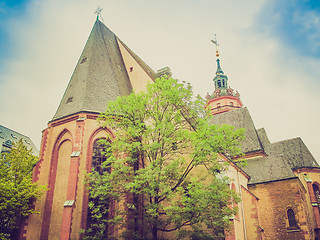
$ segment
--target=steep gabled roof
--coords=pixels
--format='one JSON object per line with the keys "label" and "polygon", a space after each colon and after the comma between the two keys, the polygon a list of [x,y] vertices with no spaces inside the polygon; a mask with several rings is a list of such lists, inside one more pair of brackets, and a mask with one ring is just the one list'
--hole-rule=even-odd
{"label": "steep gabled roof", "polygon": [[269,156],[264,158],[250,159],[247,160],[247,165],[243,168],[246,173],[250,176],[249,184],[254,184],[270,182],[288,179],[294,178],[296,177],[289,165],[289,164],[280,157],[273,156]]}
{"label": "steep gabled roof", "polygon": [[226,112],[214,115],[211,120],[210,124],[223,125],[221,124],[231,125],[238,129],[239,128],[244,128],[245,130],[245,136],[246,138],[242,145],[242,146],[241,150],[245,153],[257,151],[262,150],[262,147],[260,141],[258,137],[257,132],[248,109],[245,107]]}
{"label": "steep gabled roof", "polygon": [[304,143],[301,138],[293,138],[295,139],[290,139],[278,142],[273,143],[269,145],[267,145],[265,149],[267,154],[270,156],[279,157],[283,159],[290,167],[293,170],[303,168],[319,168],[319,165],[310,152]]}
{"label": "steep gabled roof", "polygon": [[[108,102],[115,99],[119,96],[127,95],[131,93],[132,87],[124,61],[123,57],[119,48],[118,39],[114,33],[107,28],[104,24],[97,20],[94,25],[83,51],[77,64],[73,74],[58,108],[52,120],[52,121],[80,112],[90,112],[99,113],[105,111]],[[139,62],[142,67],[150,76],[154,77],[155,73],[139,58],[126,46],[126,48]]]}
{"label": "steep gabled roof", "polygon": [[251,177],[249,184],[255,184],[288,179],[295,177],[294,170],[304,168],[318,168],[319,170],[319,165],[316,161],[303,142],[300,138],[295,138],[266,145],[265,150],[268,155],[266,158],[252,159],[247,160],[247,166],[244,167],[244,169]]}
{"label": "steep gabled roof", "polygon": [[245,128],[246,130],[245,134],[246,138],[243,143],[242,148],[242,152],[247,153],[262,150],[267,154],[267,157],[256,158],[247,160],[247,165],[243,169],[250,177],[249,184],[256,184],[289,179],[296,177],[293,171],[297,169],[308,168],[320,168],[319,165],[303,142],[300,138],[296,138],[273,143],[270,142],[264,128],[256,130],[251,117],[246,107],[234,110],[212,116],[211,124],[218,124],[216,125],[226,124],[234,126],[237,128]]}

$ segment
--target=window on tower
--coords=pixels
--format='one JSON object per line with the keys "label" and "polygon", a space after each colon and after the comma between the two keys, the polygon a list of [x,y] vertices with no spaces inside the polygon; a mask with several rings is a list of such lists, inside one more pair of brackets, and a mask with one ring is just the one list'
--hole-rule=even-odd
{"label": "window on tower", "polygon": [[219,88],[220,86],[221,88],[221,81],[219,79],[217,83]]}

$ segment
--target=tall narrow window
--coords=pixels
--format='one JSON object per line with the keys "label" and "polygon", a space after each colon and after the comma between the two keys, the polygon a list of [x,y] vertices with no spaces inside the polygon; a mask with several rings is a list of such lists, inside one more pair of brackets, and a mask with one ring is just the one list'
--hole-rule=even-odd
{"label": "tall narrow window", "polygon": [[107,154],[107,149],[106,145],[100,143],[97,139],[94,143],[93,147],[92,162],[92,168],[94,171],[99,172],[100,175],[102,175],[104,171],[106,171],[110,172],[110,168],[107,167],[103,168],[102,163],[106,161],[106,160],[109,156],[108,152]]}
{"label": "tall narrow window", "polygon": [[311,185],[313,186],[313,189],[316,200],[318,205],[318,210],[320,214],[320,192],[318,186],[315,184]]}
{"label": "tall narrow window", "polygon": [[293,210],[292,209],[288,209],[287,214],[288,219],[289,223],[289,229],[298,229],[298,226],[295,218],[295,214]]}
{"label": "tall narrow window", "polygon": [[[109,228],[108,223],[109,216],[110,200],[103,195],[100,194],[93,189],[94,195],[91,191],[89,194],[89,203],[87,219],[87,236],[93,236],[97,237],[98,235],[102,239],[109,239],[108,232]],[[111,173],[111,168],[102,164],[110,157],[110,153],[108,153],[108,148],[105,143],[102,143],[98,140],[96,140],[93,145],[92,158],[92,171],[98,172],[99,176],[94,177],[103,179],[103,173]],[[99,209],[99,212],[96,210]]]}

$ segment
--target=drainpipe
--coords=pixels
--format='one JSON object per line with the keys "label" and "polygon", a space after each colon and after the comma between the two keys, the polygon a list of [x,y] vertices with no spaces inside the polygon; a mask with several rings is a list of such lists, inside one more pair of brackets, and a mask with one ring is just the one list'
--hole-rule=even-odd
{"label": "drainpipe", "polygon": [[239,170],[237,170],[238,184],[238,186],[241,198],[241,204],[242,212],[241,210],[242,214],[243,224],[244,234],[245,240],[247,240],[246,226],[245,222],[244,209],[243,202],[243,198],[241,186],[240,181]]}

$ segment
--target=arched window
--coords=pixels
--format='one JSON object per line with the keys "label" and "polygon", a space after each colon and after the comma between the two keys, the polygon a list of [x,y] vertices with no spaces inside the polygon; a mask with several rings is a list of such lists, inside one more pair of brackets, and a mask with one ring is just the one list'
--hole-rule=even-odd
{"label": "arched window", "polygon": [[[93,236],[98,234],[101,239],[109,239],[109,233],[108,218],[109,220],[110,199],[105,197],[104,194],[100,195],[101,194],[95,192],[94,196],[89,191],[89,203],[87,219],[87,236]],[[92,152],[92,161],[91,166],[93,171],[98,172],[101,178],[103,179],[103,174],[107,172],[110,173],[112,169],[108,166],[104,166],[103,163],[109,158],[111,154],[108,150],[108,144],[112,144],[106,140],[102,143],[99,139],[94,142]],[[100,211],[97,213],[97,209]]]}
{"label": "arched window", "polygon": [[320,214],[320,192],[318,186],[316,184],[312,184],[313,189],[316,200],[318,205],[318,210]]}
{"label": "arched window", "polygon": [[293,210],[292,209],[288,209],[287,211],[287,215],[289,224],[289,229],[298,229],[298,226],[295,218],[295,214]]}
{"label": "arched window", "polygon": [[92,159],[92,163],[91,165],[93,170],[99,172],[99,173],[101,176],[103,172],[106,171],[110,172],[110,168],[104,168],[103,169],[102,164],[110,155],[111,154],[107,153],[107,146],[105,143],[101,143],[100,140],[101,139],[99,139],[94,142],[93,147]]}
{"label": "arched window", "polygon": [[315,184],[311,185],[313,186],[313,190],[316,198],[316,200],[319,206],[320,202],[320,192],[318,186]]}
{"label": "arched window", "polygon": [[218,82],[218,87],[221,87],[221,80],[218,80],[217,84]]}

